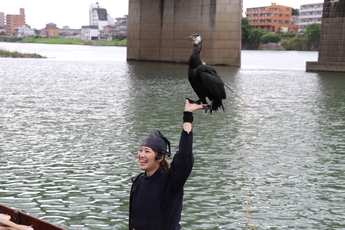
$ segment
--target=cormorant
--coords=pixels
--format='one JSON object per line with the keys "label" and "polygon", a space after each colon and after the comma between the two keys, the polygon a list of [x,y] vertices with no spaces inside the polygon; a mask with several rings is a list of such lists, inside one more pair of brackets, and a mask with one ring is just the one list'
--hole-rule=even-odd
{"label": "cormorant", "polygon": [[208,104],[206,97],[211,101],[211,105],[205,106],[204,108],[206,113],[209,109],[211,114],[213,110],[216,111],[220,108],[224,109],[222,102],[223,99],[226,99],[226,95],[223,81],[221,79],[216,70],[212,67],[203,62],[200,57],[200,53],[202,48],[202,42],[200,34],[193,34],[186,38],[193,42],[193,49],[191,55],[189,59],[188,78],[191,85],[193,89],[199,98],[196,102],[189,99],[191,103],[204,104]]}

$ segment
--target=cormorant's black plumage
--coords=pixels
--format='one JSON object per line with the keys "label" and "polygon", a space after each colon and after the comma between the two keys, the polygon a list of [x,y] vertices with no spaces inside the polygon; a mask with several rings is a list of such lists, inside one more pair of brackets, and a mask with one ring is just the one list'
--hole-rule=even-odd
{"label": "cormorant's black plumage", "polygon": [[224,109],[222,102],[223,99],[226,99],[224,84],[214,68],[210,66],[205,64],[200,58],[200,54],[202,47],[202,43],[200,35],[196,34],[193,34],[186,39],[190,39],[193,43],[193,49],[191,55],[189,59],[188,78],[191,85],[193,89],[199,98],[195,103],[208,104],[206,97],[211,101],[211,105],[204,108],[206,113],[209,109],[211,114],[213,110],[216,111],[220,108]]}

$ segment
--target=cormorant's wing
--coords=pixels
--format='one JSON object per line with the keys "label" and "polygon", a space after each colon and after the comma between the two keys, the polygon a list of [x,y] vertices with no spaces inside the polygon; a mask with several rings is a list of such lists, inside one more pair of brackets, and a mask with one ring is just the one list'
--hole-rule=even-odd
{"label": "cormorant's wing", "polygon": [[213,100],[214,99],[219,99],[217,100],[226,99],[226,95],[223,81],[221,79],[218,75],[209,73],[207,72],[201,72],[200,75],[204,86],[207,91],[207,97],[208,97]]}

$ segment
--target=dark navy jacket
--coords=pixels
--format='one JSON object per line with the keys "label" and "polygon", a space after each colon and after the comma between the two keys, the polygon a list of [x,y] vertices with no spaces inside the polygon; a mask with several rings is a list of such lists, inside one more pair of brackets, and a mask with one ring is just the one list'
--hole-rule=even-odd
{"label": "dark navy jacket", "polygon": [[192,170],[194,159],[192,151],[193,139],[193,132],[187,133],[186,131],[182,130],[180,138],[179,149],[176,153],[171,163],[171,167],[165,171],[160,167],[152,176],[148,177],[143,173],[138,176],[133,182],[130,195],[129,220],[129,230],[176,230],[181,229],[179,222],[181,217],[183,196],[183,187]]}

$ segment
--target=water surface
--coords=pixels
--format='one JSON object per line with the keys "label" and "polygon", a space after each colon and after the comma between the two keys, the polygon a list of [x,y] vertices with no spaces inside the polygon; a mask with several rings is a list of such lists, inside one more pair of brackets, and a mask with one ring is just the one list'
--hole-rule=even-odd
{"label": "water surface", "polygon": [[[45,59],[0,59],[0,173],[0,203],[18,209],[67,229],[126,229],[128,218],[128,197],[131,184],[130,179],[139,173],[136,158],[137,149],[144,138],[155,129],[161,130],[171,141],[173,153],[177,150],[185,96],[196,98],[187,80],[187,66],[181,64],[134,62],[126,62],[126,47],[101,47],[66,45],[0,43],[0,48],[22,52],[34,52],[49,57]],[[317,61],[317,52],[283,51],[242,51],[242,68],[216,67],[224,82],[246,101],[246,127],[243,120],[244,104],[228,90],[224,110],[210,115],[200,111],[195,113],[194,132],[195,138],[194,151],[196,160],[194,169],[185,187],[184,209],[181,223],[184,229],[246,229],[247,219],[245,203],[248,198],[253,222],[256,229],[344,229],[345,223],[345,173],[345,79],[342,73],[315,73],[305,72],[305,61]],[[246,163],[246,185],[244,179],[244,159]]]}

